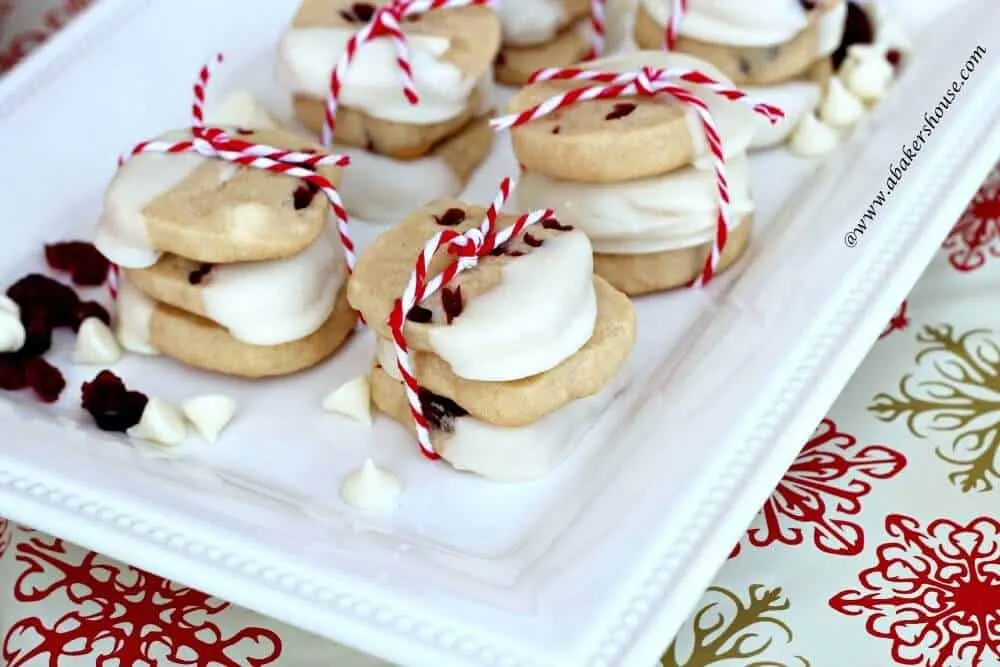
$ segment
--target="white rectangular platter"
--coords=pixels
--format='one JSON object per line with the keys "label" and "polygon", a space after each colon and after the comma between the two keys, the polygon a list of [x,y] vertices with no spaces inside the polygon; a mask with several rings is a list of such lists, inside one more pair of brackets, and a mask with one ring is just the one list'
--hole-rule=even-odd
{"label": "white rectangular platter", "polygon": [[[821,167],[777,150],[752,157],[758,226],[748,258],[711,287],[638,301],[639,338],[622,393],[554,474],[530,485],[497,485],[424,460],[400,427],[379,418],[372,430],[321,412],[321,396],[369,366],[372,341],[362,334],[328,365],[295,378],[251,384],[200,374],[159,359],[128,358],[114,368],[131,386],[172,401],[217,390],[237,397],[241,413],[217,446],[187,447],[169,459],[92,429],[79,409],[79,384],[97,372],[70,365],[71,340],[59,340],[52,357],[70,383],[60,404],[46,408],[12,393],[0,396],[0,513],[402,665],[580,666],[652,664],[921,271],[1000,151],[1000,6],[994,0],[904,1],[896,13],[913,24],[919,49],[890,96]],[[2,285],[40,267],[43,242],[87,236],[119,153],[139,141],[186,123],[192,76],[210,54],[222,50],[228,59],[214,86],[249,88],[280,110],[288,109],[270,78],[273,45],[295,9],[295,0],[248,3],[235,0],[104,0],[0,84],[0,190],[3,196]],[[988,53],[854,249],[843,240],[886,182],[888,165],[900,157],[979,44]],[[356,514],[338,499],[338,482],[370,455],[406,484],[399,509],[386,518]],[[502,144],[470,186],[466,199],[487,202],[501,176],[513,174],[514,160]],[[378,230],[358,223],[363,242]]]}

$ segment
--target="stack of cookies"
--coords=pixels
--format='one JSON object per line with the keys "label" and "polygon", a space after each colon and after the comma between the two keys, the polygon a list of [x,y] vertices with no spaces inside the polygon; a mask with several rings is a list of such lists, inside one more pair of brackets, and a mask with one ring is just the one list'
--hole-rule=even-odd
{"label": "stack of cookies", "polygon": [[[393,222],[434,196],[457,196],[491,150],[493,138],[486,119],[492,103],[492,65],[500,45],[500,20],[487,5],[437,9],[408,17],[401,22],[408,43],[413,79],[419,102],[414,104],[404,95],[402,74],[392,38],[382,35],[359,46],[347,67],[339,94],[333,150],[351,157],[351,168],[345,173],[344,201],[352,215],[374,221]],[[297,118],[316,134],[324,128],[326,97],[331,88],[331,73],[345,54],[348,41],[374,19],[378,7],[388,2],[369,3],[346,0],[304,0],[278,47],[277,79],[292,95]]]}
{"label": "stack of cookies", "polygon": [[[785,119],[773,126],[762,121],[753,148],[777,144],[787,139],[798,123],[817,108],[834,71],[833,57],[842,43],[848,7],[846,0],[687,0],[685,13],[677,19],[674,50],[693,55],[714,65],[739,87],[758,98],[767,100],[785,110]],[[639,0],[634,29],[635,41],[641,49],[660,49],[664,48],[666,28],[672,18],[672,9],[677,3],[662,0]]]}
{"label": "stack of cookies", "polygon": [[[664,94],[656,97],[629,97],[578,102],[511,129],[514,151],[524,170],[517,189],[518,204],[525,209],[552,208],[561,221],[583,230],[590,238],[595,254],[595,272],[616,288],[632,296],[686,285],[700,274],[713,245],[720,202],[709,146],[695,110]],[[757,127],[756,113],[747,105],[730,102],[696,85],[683,85],[706,103],[722,141],[729,187],[731,231],[717,270],[724,270],[743,253],[749,242],[754,206],[749,187],[746,153]],[[591,61],[580,67],[601,72],[632,73],[646,67],[659,70],[698,71],[726,86],[732,85],[717,69],[688,55],[658,51],[642,51]],[[521,90],[510,102],[509,111],[518,113],[587,83],[575,81],[537,82]]]}
{"label": "stack of cookies", "polygon": [[495,72],[498,81],[512,85],[524,85],[534,72],[545,67],[564,67],[584,59],[591,48],[591,34],[589,21],[591,8],[591,0],[503,0],[498,7],[503,26],[503,45],[496,59]]}
{"label": "stack of cookies", "polygon": [[[592,272],[592,250],[586,235],[554,218],[525,229],[409,312],[404,330],[423,412],[430,425],[433,450],[454,467],[501,481],[520,481],[540,477],[555,467],[622,387],[625,379],[619,371],[635,342],[635,317],[630,300]],[[404,425],[414,428],[387,321],[426,243],[444,228],[464,232],[481,224],[485,210],[453,200],[435,200],[380,236],[361,256],[349,286],[348,298],[378,335],[377,363],[372,376],[372,401],[377,408]],[[429,268],[429,276],[437,275],[454,257],[439,251]],[[513,216],[501,216],[497,226],[501,230],[513,224]]]}
{"label": "stack of cookies", "polygon": [[[127,350],[148,354],[162,354],[198,368],[241,377],[259,377],[291,374],[331,357],[352,331],[357,320],[346,299],[346,265],[326,197],[313,186],[289,176],[204,157],[196,153],[165,154],[141,153],[124,162],[109,185],[94,241],[100,252],[124,270],[119,288],[116,326],[120,342]],[[252,142],[300,152],[324,153],[321,146],[280,130],[229,130],[230,134]],[[320,167],[316,170],[336,185],[341,172],[338,167]],[[165,143],[190,139],[191,133],[183,130],[160,137]]]}

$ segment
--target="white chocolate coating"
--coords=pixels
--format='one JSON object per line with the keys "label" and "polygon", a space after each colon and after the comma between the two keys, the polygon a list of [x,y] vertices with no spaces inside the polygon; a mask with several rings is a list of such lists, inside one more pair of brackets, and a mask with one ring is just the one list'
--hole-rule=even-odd
{"label": "white chocolate coating", "polygon": [[593,262],[591,245],[585,234],[576,230],[556,234],[547,238],[542,246],[505,264],[500,285],[466,303],[462,314],[449,325],[430,328],[429,341],[433,352],[448,363],[455,374],[466,379],[480,381],[510,381],[528,377],[550,370],[577,352],[592,337],[597,318],[597,301],[593,283]]}
{"label": "white chocolate coating", "polygon": [[502,23],[504,43],[513,46],[529,46],[543,44],[551,40],[566,23],[567,17],[562,0],[504,0],[500,3],[499,12]]}
{"label": "white chocolate coating", "polygon": [[[553,208],[561,222],[576,226],[589,236],[595,252],[617,254],[643,254],[691,247],[710,242],[713,238],[719,202],[713,171],[685,168],[665,175],[619,183],[597,184],[558,180],[533,172],[523,174],[517,192],[519,206],[527,210],[544,206]],[[741,156],[728,161],[727,176],[730,188],[732,219],[737,220],[755,210],[749,189],[746,157]]]}
{"label": "white chocolate coating", "polygon": [[[449,40],[443,37],[407,34],[415,85],[420,97],[419,104],[411,105],[403,94],[395,50],[390,39],[373,40],[359,48],[343,79],[339,104],[387,121],[411,124],[431,124],[458,117],[466,107],[470,96],[477,83],[475,78],[467,76],[457,67],[440,59],[450,48]],[[356,29],[326,27],[294,29],[286,32],[279,43],[277,61],[277,77],[279,84],[290,92],[324,98],[329,88],[330,76]]]}
{"label": "white chocolate coating", "polygon": [[119,286],[116,315],[115,332],[119,342],[124,349],[130,352],[147,355],[158,355],[159,353],[152,345],[150,339],[151,323],[155,308],[155,302],[140,291],[127,280],[122,277]]}

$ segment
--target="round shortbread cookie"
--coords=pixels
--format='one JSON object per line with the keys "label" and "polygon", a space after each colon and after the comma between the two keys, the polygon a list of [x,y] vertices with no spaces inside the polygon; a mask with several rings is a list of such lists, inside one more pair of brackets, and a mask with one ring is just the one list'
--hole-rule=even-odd
{"label": "round shortbread cookie", "polygon": [[[345,105],[337,110],[336,143],[365,148],[397,159],[411,159],[424,155],[437,143],[456,132],[475,116],[482,113],[489,102],[480,88],[474,88],[464,109],[454,117],[437,122],[414,124],[383,120]],[[480,80],[488,76],[501,41],[501,28],[499,18],[491,9],[482,5],[430,11],[404,21],[403,26],[405,34],[448,38],[448,50],[440,56],[440,60],[456,67],[470,79]],[[291,29],[333,28],[362,29],[373,7],[388,4],[388,0],[360,3],[349,0],[304,0],[292,23]],[[294,111],[301,122],[317,134],[323,127],[325,103],[320,96],[301,93],[294,95]]]}
{"label": "round shortbread cookie", "polygon": [[288,375],[310,368],[328,358],[344,343],[355,327],[358,318],[346,300],[346,290],[342,289],[337,298],[334,309],[323,325],[316,331],[305,338],[280,345],[266,346],[251,345],[237,341],[219,326],[205,319],[162,303],[156,303],[149,324],[149,344],[164,355],[196,368],[238,377],[255,378]]}
{"label": "round shortbread cookie", "polygon": [[[579,102],[512,129],[511,134],[515,154],[524,168],[556,178],[581,182],[617,182],[663,174],[693,163],[696,158],[707,155],[707,145],[693,110],[664,95],[654,98],[637,96]],[[728,81],[714,66],[687,55],[657,51],[642,51],[614,56],[585,63],[580,67],[591,70],[623,72],[634,71],[646,66],[700,71],[726,85]],[[746,105],[727,101],[702,89],[691,87],[708,105],[729,156],[741,152],[749,145],[755,126],[754,112]],[[531,84],[520,91],[509,103],[508,111],[512,113],[530,108],[553,96],[589,84],[577,81],[554,81]]]}
{"label": "round shortbread cookie", "polygon": [[[702,272],[711,248],[711,243],[692,247],[645,254],[594,254],[595,272],[617,289],[631,296],[636,296],[680,287],[688,284]],[[730,233],[716,273],[721,273],[734,264],[743,254],[749,245],[751,236],[752,216],[746,216]]]}
{"label": "round shortbread cookie", "polygon": [[477,419],[498,426],[515,427],[529,425],[573,401],[595,394],[603,388],[626,360],[635,340],[635,314],[630,299],[598,276],[594,276],[594,286],[597,296],[597,322],[591,339],[575,354],[551,370],[519,380],[504,382],[485,382],[471,381],[455,375],[445,361],[431,353],[410,351],[410,359],[414,372],[422,387],[434,393],[451,398]]}
{"label": "round shortbread cookie", "polygon": [[471,121],[457,133],[436,144],[427,155],[416,160],[397,160],[350,148],[345,151],[352,159],[351,167],[345,171],[342,198],[350,214],[372,222],[395,223],[432,198],[457,196],[464,189],[474,173],[489,155],[493,147],[495,134],[490,128],[486,116]]}
{"label": "round shortbread cookie", "polygon": [[510,85],[524,85],[535,71],[545,67],[566,67],[585,58],[591,47],[585,31],[588,21],[584,20],[561,30],[551,41],[544,44],[528,46],[503,46],[497,57],[494,70],[496,78],[499,82]]}
{"label": "round shortbread cookie", "polygon": [[[737,85],[768,85],[800,77],[814,64],[820,45],[820,19],[822,11],[833,11],[820,9],[813,12],[807,27],[786,43],[768,47],[745,47],[711,43],[679,35],[675,50],[690,54],[713,64]],[[645,49],[662,49],[664,41],[664,27],[641,5],[636,9],[635,30],[635,40],[639,47]]]}
{"label": "round shortbread cookie", "polygon": [[[176,254],[202,263],[225,263],[277,259],[292,256],[309,246],[326,226],[330,211],[327,197],[300,179],[266,170],[247,167],[194,154],[143,154],[132,157],[117,171],[106,192],[102,219],[98,226],[97,245],[110,259],[124,266],[146,265],[127,261],[130,252]],[[234,137],[283,149],[326,154],[326,150],[318,144],[283,130],[230,130]],[[337,187],[341,176],[340,167],[323,167],[318,170]],[[191,136],[186,131],[165,135],[164,140],[175,141]]]}
{"label": "round shortbread cookie", "polygon": [[[521,425],[532,422],[572,400],[597,392],[617,370],[633,345],[635,332],[634,312],[630,301],[597,276],[593,277],[594,330],[570,355],[543,372],[511,381],[476,381],[458,377],[447,362],[432,351],[435,331],[448,328],[449,310],[439,291],[411,312],[405,331],[416,375],[429,390],[454,397],[475,416],[492,424]],[[418,256],[428,239],[445,228],[461,232],[481,224],[485,210],[452,200],[439,200],[425,206],[398,225],[386,231],[362,254],[348,287],[349,300],[379,337],[386,340],[392,335],[387,322],[392,306],[402,293]],[[545,227],[540,224],[504,246],[498,254],[482,258],[477,266],[459,275],[450,285],[467,311],[475,307],[475,300],[501,285],[506,267],[565,231],[553,225]],[[430,266],[429,275],[437,275],[455,257],[439,251]],[[503,215],[498,222],[501,229],[513,223],[513,216]],[[588,242],[586,275],[590,276]],[[461,308],[455,321],[462,323]]]}

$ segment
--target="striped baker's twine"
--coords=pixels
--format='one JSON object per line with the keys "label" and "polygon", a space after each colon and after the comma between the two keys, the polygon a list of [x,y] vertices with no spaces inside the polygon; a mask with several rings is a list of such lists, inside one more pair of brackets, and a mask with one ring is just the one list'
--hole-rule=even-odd
{"label": "striped baker's twine", "polygon": [[541,70],[532,76],[531,82],[566,80],[597,83],[555,95],[528,109],[492,120],[490,125],[497,131],[520,126],[577,103],[593,100],[640,96],[649,97],[668,95],[693,109],[699,118],[712,159],[719,201],[719,208],[715,233],[710,253],[701,272],[692,285],[706,285],[715,275],[728,239],[731,224],[729,184],[726,174],[726,163],[722,140],[706,103],[682,84],[695,85],[729,100],[750,105],[755,112],[764,116],[773,124],[785,115],[775,106],[754,101],[742,91],[728,87],[698,71],[644,68],[638,71],[620,73],[593,71],[577,68],[552,68]]}
{"label": "striped baker's twine", "polygon": [[[428,241],[417,258],[415,267],[400,299],[396,301],[389,317],[389,324],[396,355],[397,367],[402,378],[409,407],[415,426],[419,447],[427,458],[434,460],[439,458],[432,445],[429,425],[420,396],[420,385],[412,366],[405,334],[407,315],[417,306],[451,281],[461,272],[477,265],[480,258],[518,235],[528,227],[552,217],[552,210],[537,210],[519,216],[513,225],[502,230],[496,228],[501,209],[510,196],[513,185],[508,177],[501,182],[496,196],[488,209],[481,225],[462,233],[449,229],[439,232]],[[442,272],[432,277],[428,275],[431,263],[437,252],[443,248],[458,258],[449,264]]]}

